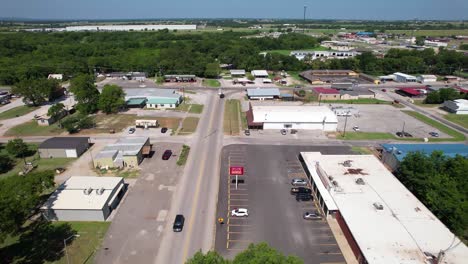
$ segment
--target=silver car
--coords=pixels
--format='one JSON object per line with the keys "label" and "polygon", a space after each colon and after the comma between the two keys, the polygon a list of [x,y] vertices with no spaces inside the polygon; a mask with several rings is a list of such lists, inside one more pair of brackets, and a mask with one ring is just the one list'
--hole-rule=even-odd
{"label": "silver car", "polygon": [[307,186],[307,181],[305,179],[295,178],[296,179],[292,179],[291,184],[294,186]]}
{"label": "silver car", "polygon": [[313,212],[305,212],[303,216],[304,219],[309,220],[321,220],[322,218],[319,212],[317,211]]}

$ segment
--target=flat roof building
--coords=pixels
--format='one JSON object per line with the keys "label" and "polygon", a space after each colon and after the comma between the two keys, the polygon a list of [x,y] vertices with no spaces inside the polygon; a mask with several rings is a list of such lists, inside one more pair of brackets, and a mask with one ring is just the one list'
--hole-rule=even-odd
{"label": "flat roof building", "polygon": [[121,138],[115,143],[106,145],[95,157],[93,160],[94,166],[98,168],[131,167],[137,167],[142,161],[145,155],[149,155],[151,151],[151,146],[149,137],[129,137],[125,138]]}
{"label": "flat roof building", "polygon": [[250,88],[252,89],[247,89],[247,97],[251,100],[266,100],[271,99],[269,100],[275,99],[279,99],[280,95],[280,92],[278,88]]}
{"label": "flat roof building", "polygon": [[444,102],[443,104],[443,108],[452,113],[459,114],[468,114],[468,100],[464,99],[458,99],[454,100],[449,100]]}
{"label": "flat roof building", "polygon": [[437,76],[433,75],[421,75],[417,77],[418,82],[423,83],[428,83],[437,82]]}
{"label": "flat roof building", "polygon": [[322,100],[339,100],[340,98],[340,93],[338,90],[330,88],[326,88],[318,87],[317,88],[313,88],[313,93],[318,97],[319,101]]}
{"label": "flat roof building", "polygon": [[302,129],[313,130],[336,131],[338,121],[336,116],[327,106],[304,106],[262,105],[252,105],[247,113],[247,119],[249,128],[256,129]]}
{"label": "flat roof building", "polygon": [[319,152],[301,152],[299,158],[311,183],[314,195],[320,208],[328,218],[335,218],[342,230],[356,258],[359,263],[379,264],[384,263],[413,264],[429,264],[431,256],[437,257],[442,250],[445,256],[437,263],[454,264],[464,264],[468,258],[468,248],[393,175],[385,167],[374,155],[323,155]]}
{"label": "flat roof building", "polygon": [[126,190],[126,186],[122,177],[109,177],[73,176],[62,184],[52,193],[48,199],[40,209],[45,218],[49,220],[60,221],[105,221],[110,214],[118,205],[124,195]]}
{"label": "flat roof building", "polygon": [[90,137],[53,137],[44,141],[39,145],[38,150],[39,156],[42,158],[76,158],[80,156],[89,148],[90,144]]}
{"label": "flat roof building", "polygon": [[393,74],[395,77],[395,81],[404,83],[409,82],[416,82],[417,80],[418,79],[414,76],[406,74],[399,72],[397,72]]}
{"label": "flat roof building", "polygon": [[231,76],[235,76],[237,77],[241,76],[245,76],[246,72],[244,69],[234,69],[230,70],[230,72]]}
{"label": "flat roof building", "polygon": [[255,78],[268,78],[269,76],[267,71],[265,70],[252,70],[251,73]]}

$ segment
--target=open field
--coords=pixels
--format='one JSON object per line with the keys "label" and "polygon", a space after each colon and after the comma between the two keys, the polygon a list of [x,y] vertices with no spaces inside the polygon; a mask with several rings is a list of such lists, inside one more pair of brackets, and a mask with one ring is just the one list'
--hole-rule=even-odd
{"label": "open field", "polygon": [[240,133],[239,129],[240,125],[239,114],[241,110],[240,105],[240,101],[235,99],[230,99],[226,101],[224,112],[224,121],[223,123],[224,133],[230,135],[239,135]]}
{"label": "open field", "polygon": [[175,130],[177,129],[179,124],[180,118],[165,117],[151,116],[139,116],[132,114],[113,114],[109,115],[99,115],[95,116],[96,127],[91,129],[86,129],[80,132],[80,134],[106,133],[107,133],[111,130],[115,130],[115,132],[119,132],[131,126],[135,126],[135,120],[149,120],[156,119],[161,127],[166,127]]}
{"label": "open field", "polygon": [[[414,31],[414,36],[434,36],[434,37],[438,36],[442,36],[463,35],[468,35],[468,29],[449,30],[443,29],[445,30],[418,30]],[[412,34],[412,30],[387,30],[386,33],[391,33],[404,34],[410,35]]]}
{"label": "open field", "polygon": [[448,115],[444,115],[444,118],[450,121],[458,124],[466,128],[468,128],[468,115],[464,115],[450,114],[446,114]]}
{"label": "open field", "polygon": [[454,130],[434,120],[419,113],[412,111],[401,111],[403,112],[437,129],[451,136],[453,138],[430,138],[430,141],[461,141],[465,140],[465,136],[457,131]]}
{"label": "open field", "polygon": [[[176,107],[174,110],[178,111],[194,113],[201,113],[203,109],[203,105],[199,104],[191,104],[183,102],[183,103]],[[167,109],[170,110],[172,109]]]}
{"label": "open field", "polygon": [[372,152],[369,148],[365,147],[359,147],[355,146],[351,147],[352,148],[350,149],[354,152],[358,154],[367,155],[371,155],[372,153]]}
{"label": "open field", "polygon": [[2,120],[14,118],[20,116],[22,116],[31,112],[38,109],[40,107],[35,107],[23,105],[24,106],[19,106],[0,113],[0,120]]}
{"label": "open field", "polygon": [[203,85],[204,86],[216,88],[216,87],[220,87],[221,85],[219,81],[214,79],[204,79],[202,83]]}
{"label": "open field", "polygon": [[49,126],[39,126],[35,120],[32,120],[27,122],[13,127],[8,130],[4,135],[7,136],[19,136],[17,137],[26,136],[50,136],[59,135],[65,132],[65,130],[61,128],[58,127],[58,123],[53,124]]}
{"label": "open field", "polygon": [[199,118],[195,117],[188,117],[184,119],[182,123],[182,127],[181,127],[179,132],[178,135],[183,135],[190,134],[195,132],[199,121]]}
{"label": "open field", "polygon": [[439,104],[426,104],[425,105],[424,100],[414,100],[414,104],[422,107],[433,108],[439,107],[441,105]]}
{"label": "open field", "polygon": [[202,113],[204,105],[198,104],[191,104],[191,106],[189,112],[190,113],[194,113],[198,114]]}

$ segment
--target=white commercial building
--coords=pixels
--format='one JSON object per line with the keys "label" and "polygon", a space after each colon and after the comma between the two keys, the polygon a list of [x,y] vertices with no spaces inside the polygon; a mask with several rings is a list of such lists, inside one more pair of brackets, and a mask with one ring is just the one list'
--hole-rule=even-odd
{"label": "white commercial building", "polygon": [[418,82],[422,83],[426,83],[437,82],[437,76],[433,75],[421,75],[417,77]]}
{"label": "white commercial building", "polygon": [[268,78],[269,76],[267,71],[265,70],[252,70],[251,73],[255,78]]}
{"label": "white commercial building", "polygon": [[354,57],[360,53],[353,51],[291,51],[290,56],[295,56],[298,60],[302,60],[308,56],[309,56],[311,60],[320,59],[326,59],[330,58],[337,59],[342,59]]}
{"label": "white commercial building", "polygon": [[[328,218],[335,218],[342,230],[358,262],[372,264],[392,263],[399,264],[427,264],[431,263],[464,264],[468,258],[468,248],[392,174],[387,169],[374,155],[323,155],[319,152],[300,152],[300,160],[312,185],[313,194],[316,198],[317,203]],[[440,255],[443,250],[443,257],[437,262],[433,259]]]}
{"label": "white commercial building", "polygon": [[417,80],[418,79],[414,76],[406,74],[399,72],[397,72],[393,74],[395,77],[395,81],[404,83],[409,82],[416,82]]}
{"label": "white commercial building", "polygon": [[91,177],[75,176],[70,178],[60,186],[55,191],[41,208],[42,213],[48,220],[67,221],[105,221],[110,214],[117,206],[124,195],[126,190],[126,186],[122,177]]}
{"label": "white commercial building", "polygon": [[445,42],[441,42],[425,40],[424,43],[425,46],[434,47],[447,47],[448,45],[449,44]]}
{"label": "white commercial building", "polygon": [[255,105],[250,108],[251,114],[247,113],[248,124],[253,128],[258,127],[265,129],[302,129],[313,130],[336,131],[338,121],[336,116],[327,106],[287,106],[279,105],[273,106]]}
{"label": "white commercial building", "polygon": [[230,71],[230,75],[233,77],[245,76],[246,72],[244,69],[233,69],[231,70]]}
{"label": "white commercial building", "polygon": [[457,100],[453,100],[445,101],[443,104],[443,108],[452,113],[459,114],[468,114],[468,100],[464,99],[455,99]]}

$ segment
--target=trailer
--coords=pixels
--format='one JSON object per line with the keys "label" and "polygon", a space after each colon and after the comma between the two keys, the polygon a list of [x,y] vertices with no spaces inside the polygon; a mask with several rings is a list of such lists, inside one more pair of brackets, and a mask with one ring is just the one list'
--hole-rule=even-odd
{"label": "trailer", "polygon": [[158,121],[156,120],[136,120],[135,123],[136,127],[140,127],[146,129],[150,128],[151,127],[158,127]]}

